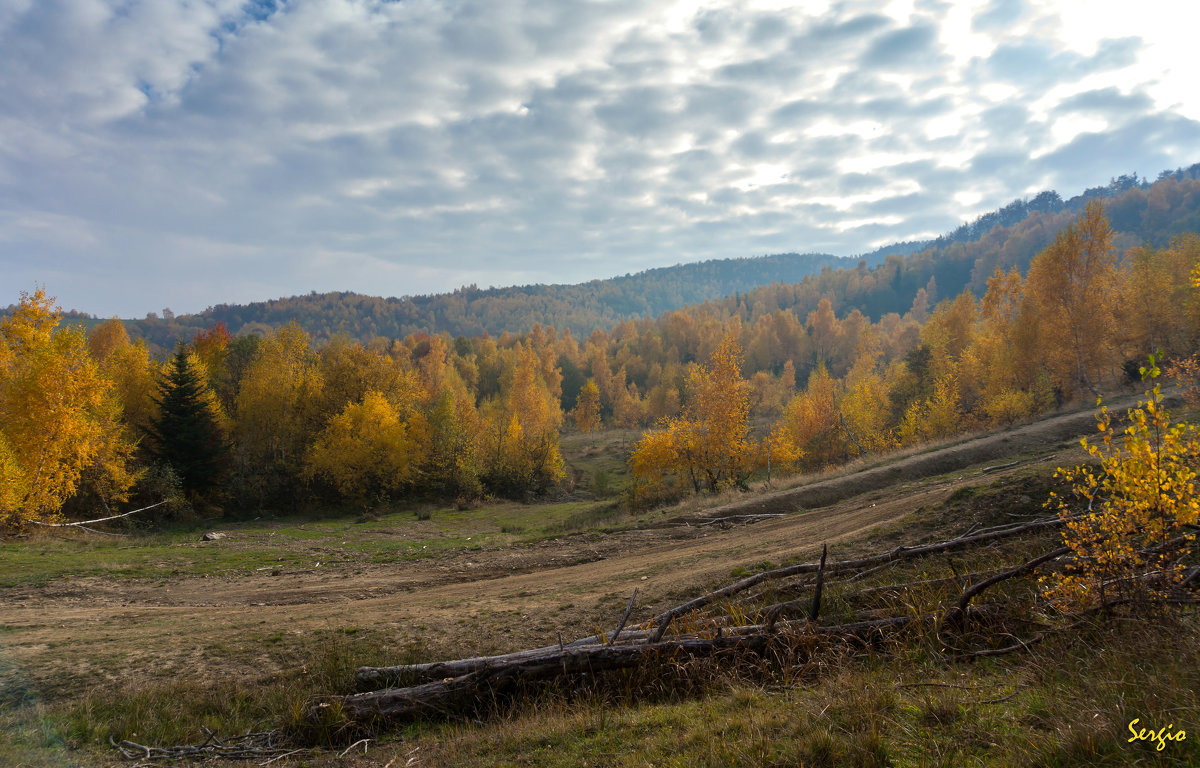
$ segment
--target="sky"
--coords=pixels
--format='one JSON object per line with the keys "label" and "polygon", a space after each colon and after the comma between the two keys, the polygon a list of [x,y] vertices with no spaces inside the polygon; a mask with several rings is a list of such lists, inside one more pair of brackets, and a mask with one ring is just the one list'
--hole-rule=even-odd
{"label": "sky", "polygon": [[936,236],[1010,201],[1053,187],[1066,198],[1128,172],[1147,176],[1200,162],[1200,89],[1196,88],[1194,26],[1184,3],[1162,0],[784,2],[744,0],[0,0],[0,306],[42,286],[67,309],[126,317],[336,290],[395,296],[540,282],[577,282],[692,261],[795,251],[855,255],[892,242]]}

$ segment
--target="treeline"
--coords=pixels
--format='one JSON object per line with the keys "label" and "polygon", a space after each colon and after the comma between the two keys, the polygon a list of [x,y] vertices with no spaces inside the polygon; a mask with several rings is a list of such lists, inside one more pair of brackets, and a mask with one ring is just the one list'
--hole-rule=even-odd
{"label": "treeline", "polygon": [[[529,334],[467,337],[425,333],[364,343],[341,335],[319,345],[297,325],[236,337],[218,323],[179,345],[169,360],[159,361],[115,319],[85,331],[63,323],[44,293],[27,296],[0,325],[0,512],[11,525],[64,510],[74,513],[118,500],[176,499],[175,515],[192,506],[248,510],[398,498],[457,499],[467,504],[484,495],[529,498],[559,487],[564,471],[557,440],[564,424],[580,429],[656,427],[634,459],[635,497],[646,502],[691,490],[741,486],[772,454],[775,465],[814,470],[866,452],[948,436],[968,428],[1006,424],[1134,380],[1148,352],[1185,359],[1200,341],[1200,303],[1188,282],[1200,262],[1200,234],[1180,234],[1161,247],[1141,245],[1123,250],[1098,201],[1092,203],[1032,259],[1028,270],[994,268],[979,299],[969,289],[937,301],[937,275],[918,287],[921,268],[893,259],[871,271],[864,265],[793,285],[779,285],[591,333],[585,340],[537,323]],[[910,288],[905,308],[871,317],[847,298],[899,294]],[[836,288],[803,314],[794,310],[821,283]],[[1192,180],[1171,181],[1171,188],[1186,193]],[[736,448],[710,444],[718,436]]]}
{"label": "treeline", "polygon": [[[856,309],[875,322],[888,313],[905,313],[919,288],[924,288],[931,306],[943,298],[955,296],[966,289],[981,297],[996,269],[1026,271],[1035,255],[1053,243],[1060,231],[1084,212],[1088,201],[1077,197],[1063,203],[1055,193],[1042,193],[1034,201],[1012,204],[1014,224],[996,223],[984,232],[984,224],[992,219],[991,213],[968,227],[973,240],[949,236],[906,258],[890,255],[874,269],[862,261],[853,269],[825,270],[794,285],[770,285],[711,302],[714,311],[738,315],[747,323],[775,310],[791,310],[801,317],[816,308],[822,298],[828,298],[839,316]],[[1158,181],[1147,186],[1135,184],[1132,177],[1120,177],[1108,186],[1089,191],[1102,192],[1089,200],[1102,200],[1113,229],[1112,245],[1119,253],[1136,246],[1165,247],[1179,234],[1200,231],[1200,164],[1185,170],[1161,174]]]}

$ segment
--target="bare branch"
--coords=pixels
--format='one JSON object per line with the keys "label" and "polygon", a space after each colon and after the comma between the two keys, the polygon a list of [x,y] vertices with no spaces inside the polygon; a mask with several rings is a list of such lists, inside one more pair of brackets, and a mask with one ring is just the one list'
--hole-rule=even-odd
{"label": "bare branch", "polygon": [[[627,622],[633,607],[638,591],[635,587],[635,590],[628,602],[628,604],[621,621],[608,642],[608,646],[614,644]],[[561,649],[561,640],[560,647]]]}
{"label": "bare branch", "polygon": [[160,506],[169,500],[164,500],[145,507],[121,514],[91,520],[66,523],[46,523],[38,521],[29,521],[34,524],[46,527],[69,527],[84,526],[125,517]]}
{"label": "bare branch", "polygon": [[[859,559],[829,563],[826,567],[826,573],[835,573],[886,564],[899,560],[963,548],[1036,530],[1061,526],[1072,518],[1053,517],[1010,526],[999,530],[962,536],[946,541],[913,547],[898,547],[892,551]],[[821,568],[819,563],[804,563],[761,572],[701,596],[663,612],[650,621],[659,627],[653,641],[660,640],[667,626],[673,618],[751,588],[770,579],[776,579],[806,573],[814,573]]]}
{"label": "bare branch", "polygon": [[1056,559],[1072,551],[1070,547],[1063,546],[975,584],[963,591],[957,606],[946,615],[948,620],[961,616],[966,610],[972,598],[983,591],[1000,582],[1023,574],[1046,562]]}

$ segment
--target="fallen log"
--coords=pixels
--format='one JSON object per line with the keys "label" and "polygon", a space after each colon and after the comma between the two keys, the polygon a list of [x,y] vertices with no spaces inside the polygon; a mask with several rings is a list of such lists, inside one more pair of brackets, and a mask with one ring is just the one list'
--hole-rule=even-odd
{"label": "fallen log", "polygon": [[699,523],[697,527],[702,527],[710,525],[739,520],[750,520],[774,518],[780,518],[785,516],[785,514],[779,513],[760,513],[756,514],[743,514],[707,519]]}
{"label": "fallen log", "polygon": [[[575,649],[602,645],[600,636],[593,636],[562,644],[558,644],[510,653],[443,661],[381,667],[361,667],[356,670],[356,679],[360,688],[368,688],[399,680],[428,680],[460,676],[500,663],[511,661],[516,662],[537,657],[553,651],[565,653]],[[623,642],[628,642],[632,639],[644,639],[645,631],[630,631],[624,633]]]}
{"label": "fallen log", "polygon": [[1021,463],[1020,461],[1014,461],[1012,462],[986,467],[981,470],[981,473],[989,473],[1003,469],[1014,467]]}
{"label": "fallen log", "polygon": [[945,620],[950,621],[960,620],[965,613],[971,600],[977,595],[1002,581],[1022,575],[1045,563],[1059,558],[1071,552],[1071,547],[1063,546],[1039,556],[1010,569],[970,586],[962,592],[958,604],[948,612]]}
{"label": "fallen log", "polygon": [[[1015,525],[996,530],[915,547],[899,547],[888,552],[863,558],[830,563],[825,566],[825,573],[834,573],[886,564],[893,561],[969,547],[982,543],[1001,539],[1040,529],[1062,525],[1071,518],[1054,517]],[[655,640],[660,639],[667,626],[674,618],[751,588],[768,580],[808,573],[814,573],[821,569],[821,563],[804,563],[760,572],[658,614],[650,621],[658,628]]]}
{"label": "fallen log", "polygon": [[[81,527],[122,518],[166,504],[169,500],[164,500],[151,505],[120,514],[89,520],[64,523],[47,523],[35,520],[28,521],[39,526],[56,528],[61,527]],[[100,533],[105,532],[93,531]]]}
{"label": "fallen log", "polygon": [[729,628],[714,637],[684,636],[654,643],[632,641],[561,649],[557,647],[507,656],[445,662],[435,665],[413,665],[383,669],[376,671],[426,676],[436,668],[445,674],[443,678],[419,684],[350,695],[342,698],[343,710],[351,719],[408,718],[447,714],[455,707],[512,683],[541,681],[577,674],[603,672],[629,668],[655,657],[700,656],[735,650],[740,652],[761,650],[786,630],[851,641],[867,641],[887,630],[900,628],[918,621],[931,621],[933,616],[902,616],[820,628],[805,619],[776,623],[773,628],[761,624]]}
{"label": "fallen log", "polygon": [[[510,664],[518,664],[555,654],[564,655],[608,646],[598,641],[582,645],[577,641],[561,646],[557,645],[506,654],[436,662],[382,667],[362,667],[357,670],[356,678],[361,688],[397,681],[428,681],[458,677],[487,669],[498,669]],[[773,623],[768,619],[766,623],[735,627],[720,627],[722,637],[737,637],[758,632],[768,633],[776,626],[781,628],[807,625],[806,620],[781,621]],[[654,630],[627,630],[616,647],[637,646],[644,650],[682,639],[693,639],[701,636],[695,633],[648,645],[646,642]],[[880,621],[887,623],[892,619],[881,619],[828,627],[814,627],[817,634],[836,633],[843,627],[873,626]],[[776,605],[776,610],[808,606],[808,600]],[[719,626],[715,622],[712,627],[714,636]]]}

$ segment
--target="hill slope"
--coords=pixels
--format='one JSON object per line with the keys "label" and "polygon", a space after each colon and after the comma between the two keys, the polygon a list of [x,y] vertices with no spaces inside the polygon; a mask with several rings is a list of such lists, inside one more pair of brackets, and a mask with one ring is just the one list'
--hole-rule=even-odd
{"label": "hill slope", "polygon": [[447,332],[453,336],[526,332],[536,323],[571,330],[578,337],[585,337],[594,330],[608,330],[622,321],[652,316],[773,283],[793,283],[824,269],[851,266],[858,260],[827,255],[790,253],[750,258],[715,260],[653,269],[635,274],[571,285],[541,285],[481,289],[472,285],[452,293],[398,298],[383,298],[343,292],[317,293],[243,305],[218,305],[198,314],[125,321],[129,332],[168,349],[177,338],[187,338],[219,321],[233,333],[259,332],[295,321],[319,341],[340,332],[365,342],[377,337],[402,338],[415,333]]}
{"label": "hill slope", "polygon": [[[129,332],[165,349],[220,321],[234,334],[262,332],[295,321],[318,341],[340,333],[365,342],[377,337],[400,338],[416,333],[448,333],[452,336],[527,332],[536,323],[570,330],[578,338],[633,320],[699,305],[752,320],[756,313],[790,308],[803,318],[823,295],[832,298],[839,316],[856,308],[874,320],[889,312],[905,313],[920,288],[926,287],[930,304],[968,289],[981,294],[995,268],[1025,270],[1033,256],[1051,242],[1058,231],[1076,217],[1088,200],[1101,198],[1117,235],[1114,242],[1121,251],[1135,245],[1162,246],[1179,233],[1200,231],[1200,163],[1185,169],[1161,173],[1153,184],[1129,174],[1064,201],[1056,192],[1047,191],[981,216],[934,240],[896,243],[853,258],[795,253],[684,264],[574,285],[540,285],[481,289],[473,285],[446,294],[385,298],[349,293],[317,293],[243,305],[218,305],[198,314],[125,321]],[[70,319],[97,322],[86,315],[69,313]]]}
{"label": "hill slope", "polygon": [[[1119,254],[1134,246],[1163,247],[1180,234],[1200,232],[1200,163],[1187,169],[1163,174],[1152,184],[1140,183],[1128,175],[1063,202],[1056,193],[1043,193],[1028,201],[1017,201],[933,241],[905,258],[891,253],[871,270],[860,264],[853,269],[827,270],[789,286],[764,286],[737,296],[711,302],[703,309],[721,315],[739,314],[745,322],[778,309],[791,310],[802,319],[817,307],[820,298],[829,297],[839,318],[857,309],[873,321],[890,312],[903,314],[911,307],[919,289],[926,288],[929,308],[941,299],[954,297],[966,289],[981,297],[994,270],[1015,268],[1024,274],[1034,256],[1053,242],[1057,232],[1075,220],[1090,199],[1101,198],[1114,232],[1113,245]],[[880,251],[864,257],[864,261],[878,260]]]}

